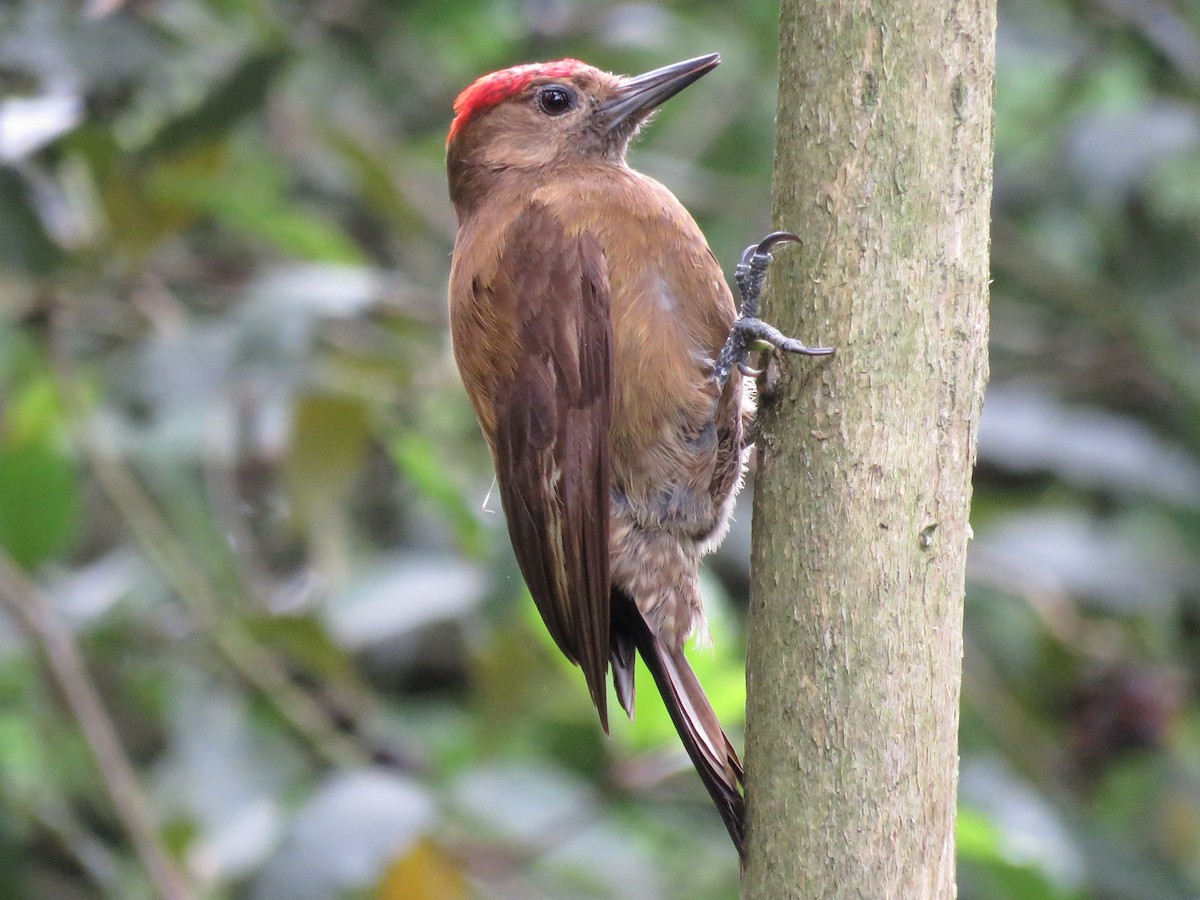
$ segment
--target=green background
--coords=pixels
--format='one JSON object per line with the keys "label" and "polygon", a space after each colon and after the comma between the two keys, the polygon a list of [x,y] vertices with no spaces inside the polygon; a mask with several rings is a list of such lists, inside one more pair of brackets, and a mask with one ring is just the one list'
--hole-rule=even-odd
{"label": "green background", "polygon": [[[634,165],[665,182],[698,217],[727,271],[743,246],[767,231],[776,69],[776,9],[771,3],[375,2],[364,0],[134,0],[124,3],[12,0],[0,7],[0,548],[39,584],[80,644],[170,849],[204,896],[261,900],[344,898],[728,898],[736,895],[737,860],[652,691],[644,689],[636,720],[602,737],[580,676],[555,651],[522,587],[490,489],[490,465],[448,354],[444,290],[454,226],[443,179],[444,140],[454,94],[479,74],[518,62],[576,56],[613,71],[636,72],[717,49],[723,66],[668,104],[633,152]],[[1200,890],[1200,396],[1200,5],[1192,0],[1001,0],[997,87],[992,376],[981,432],[968,586],[959,837],[962,898],[1195,898]],[[0,897],[22,899],[152,896],[88,753],[26,633],[0,620]],[[721,716],[740,733],[749,505],[705,581],[716,649],[693,654]]]}

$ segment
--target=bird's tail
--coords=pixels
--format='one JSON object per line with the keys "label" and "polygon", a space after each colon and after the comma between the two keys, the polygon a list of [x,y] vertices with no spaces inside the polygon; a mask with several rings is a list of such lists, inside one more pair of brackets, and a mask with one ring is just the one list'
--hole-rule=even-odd
{"label": "bird's tail", "polygon": [[618,588],[612,588],[612,658],[614,683],[621,705],[632,716],[634,689],[634,648],[640,653],[661,694],[672,721],[686,750],[720,814],[743,863],[745,859],[744,802],[742,791],[744,774],[741,762],[723,729],[682,649],[669,647],[659,640],[641,614],[632,598]]}

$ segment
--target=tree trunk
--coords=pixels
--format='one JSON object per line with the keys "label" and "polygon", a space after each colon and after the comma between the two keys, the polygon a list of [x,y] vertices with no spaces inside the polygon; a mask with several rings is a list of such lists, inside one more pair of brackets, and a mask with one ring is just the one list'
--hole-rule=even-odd
{"label": "tree trunk", "polygon": [[744,893],[750,900],[953,897],[962,606],[971,474],[986,366],[988,256],[995,14],[994,0],[783,0],[774,220],[804,239],[779,251],[764,317],[786,333],[839,348],[832,360],[793,358],[774,363],[761,390],[749,640],[747,744],[749,851]]}

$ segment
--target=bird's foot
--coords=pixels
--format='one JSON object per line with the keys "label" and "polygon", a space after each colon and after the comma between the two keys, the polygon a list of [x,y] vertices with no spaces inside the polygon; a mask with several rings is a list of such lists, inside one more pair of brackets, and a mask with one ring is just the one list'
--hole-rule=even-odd
{"label": "bird's foot", "polygon": [[735,280],[741,296],[739,315],[715,364],[713,376],[722,388],[735,365],[746,377],[757,377],[760,372],[747,366],[748,353],[760,346],[773,347],[786,352],[812,356],[825,356],[835,354],[835,348],[809,347],[758,318],[759,298],[768,268],[773,258],[771,251],[776,245],[786,242],[800,242],[795,234],[780,231],[768,235],[756,245],[752,245],[744,251],[735,270]]}

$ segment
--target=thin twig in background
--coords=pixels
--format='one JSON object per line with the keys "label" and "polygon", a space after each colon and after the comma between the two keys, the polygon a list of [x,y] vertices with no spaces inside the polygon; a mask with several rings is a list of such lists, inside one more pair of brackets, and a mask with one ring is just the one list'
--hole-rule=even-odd
{"label": "thin twig in background", "polygon": [[164,900],[186,900],[193,894],[160,839],[156,825],[137,782],[134,771],[72,634],[49,599],[17,567],[7,554],[0,552],[0,602],[11,614],[28,639],[40,652],[94,758],[115,811],[131,840],[135,851],[149,877]]}

